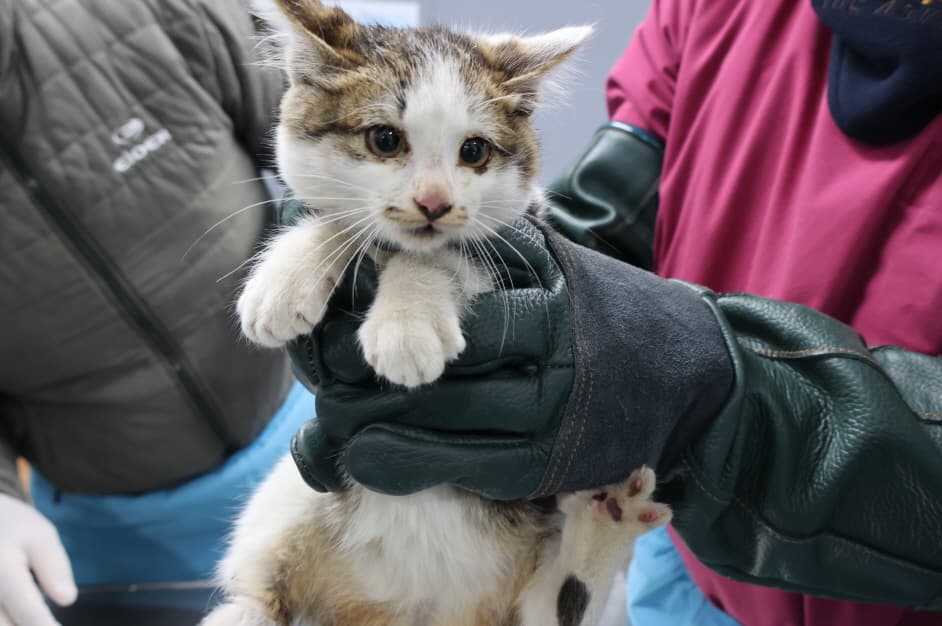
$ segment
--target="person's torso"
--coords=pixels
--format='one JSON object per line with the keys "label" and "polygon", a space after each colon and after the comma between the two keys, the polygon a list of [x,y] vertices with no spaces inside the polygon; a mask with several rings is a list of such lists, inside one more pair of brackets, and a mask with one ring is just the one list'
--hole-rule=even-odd
{"label": "person's torso", "polygon": [[262,204],[226,220],[197,243],[201,234],[239,210],[268,199],[251,158],[234,137],[232,122],[196,76],[167,32],[176,27],[175,37],[203,37],[189,3],[145,1],[115,3],[28,1],[13,5],[14,52],[8,65],[0,68],[0,120],[4,127],[0,157],[0,255],[0,423],[40,472],[64,490],[91,492],[139,491],[178,483],[217,465],[226,454],[246,444],[275,411],[290,382],[283,354],[252,350],[238,337],[231,304],[243,264],[254,252],[272,211]]}
{"label": "person's torso", "polygon": [[928,354],[942,354],[942,173],[942,115],[911,140],[882,147],[867,146],[843,136],[828,112],[826,79],[831,38],[807,1],[755,3],[730,1],[699,2],[684,46],[667,140],[656,243],[657,271],[703,284],[719,291],[741,291],[804,304],[851,324],[872,344],[893,344]]}
{"label": "person's torso", "polygon": [[[942,115],[914,138],[884,147],[871,147],[844,137],[829,115],[826,81],[831,35],[818,21],[808,0],[758,3],[724,0],[698,3],[684,43],[666,144],[655,252],[657,273],[698,283],[719,291],[741,291],[807,305],[855,326],[870,344],[894,344],[929,355],[942,353]],[[746,626],[881,626],[942,624],[942,616],[910,613],[894,607],[877,607],[826,600],[736,583],[720,577],[697,562],[680,544],[692,575],[708,596]],[[925,4],[915,18],[940,10]],[[886,3],[903,12],[904,3]]]}

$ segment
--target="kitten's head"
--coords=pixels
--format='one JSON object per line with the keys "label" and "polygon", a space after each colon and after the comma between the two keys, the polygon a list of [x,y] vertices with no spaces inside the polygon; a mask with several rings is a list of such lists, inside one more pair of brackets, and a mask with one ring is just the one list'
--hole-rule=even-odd
{"label": "kitten's head", "polygon": [[548,74],[571,55],[590,33],[590,27],[567,28],[533,37],[464,35],[440,28],[402,29],[360,25],[339,9],[311,0],[275,0],[274,24],[284,39],[284,64],[292,83],[282,102],[277,147],[280,174],[297,195],[349,230],[347,235],[364,240],[375,234],[377,241],[413,251],[428,251],[458,240],[486,236],[524,212],[530,203],[538,162],[538,143],[531,117]]}

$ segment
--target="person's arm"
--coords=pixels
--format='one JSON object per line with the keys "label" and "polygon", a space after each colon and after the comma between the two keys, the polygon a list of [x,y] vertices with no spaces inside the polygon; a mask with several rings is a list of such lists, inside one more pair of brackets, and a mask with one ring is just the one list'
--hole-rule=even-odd
{"label": "person's arm", "polygon": [[679,433],[681,476],[665,489],[675,506],[674,527],[699,559],[717,572],[742,581],[844,599],[942,610],[942,359],[890,346],[871,347],[852,329],[834,319],[798,305],[741,294],[719,295],[703,292],[728,340],[737,378],[730,400],[702,433]]}
{"label": "person's arm", "polygon": [[[464,328],[469,347],[437,383],[408,391],[377,381],[355,344],[359,315],[334,304],[322,324],[290,347],[297,373],[317,390],[318,419],[301,428],[291,447],[302,476],[316,489],[341,489],[349,478],[384,493],[404,494],[447,482],[494,499],[529,498],[596,487],[619,481],[643,463],[655,467],[665,482],[662,497],[675,508],[674,526],[702,561],[737,579],[819,595],[942,610],[942,394],[942,360],[893,348],[870,349],[851,327],[801,306],[745,295],[721,295],[663,278],[597,254],[525,221],[514,225],[495,246],[520,287],[483,295],[475,301]],[[364,285],[358,285],[359,309],[368,305]],[[513,311],[508,332],[500,333],[507,310]],[[335,302],[352,302],[348,285]]]}

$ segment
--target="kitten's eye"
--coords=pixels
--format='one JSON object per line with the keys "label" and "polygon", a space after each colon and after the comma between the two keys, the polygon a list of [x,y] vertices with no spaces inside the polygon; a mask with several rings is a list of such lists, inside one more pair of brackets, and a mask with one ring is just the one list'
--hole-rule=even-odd
{"label": "kitten's eye", "polygon": [[403,151],[405,142],[403,140],[398,130],[390,126],[378,126],[372,128],[367,131],[366,138],[367,147],[376,155],[385,158],[392,158],[399,155]]}
{"label": "kitten's eye", "polygon": [[490,160],[492,153],[492,148],[490,143],[484,139],[475,137],[465,141],[460,150],[460,158],[463,165],[473,168],[479,168],[485,166]]}

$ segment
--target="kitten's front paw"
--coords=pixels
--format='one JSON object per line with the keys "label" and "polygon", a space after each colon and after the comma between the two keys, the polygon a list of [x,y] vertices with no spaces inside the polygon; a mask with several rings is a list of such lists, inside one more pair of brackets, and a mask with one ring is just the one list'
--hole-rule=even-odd
{"label": "kitten's front paw", "polygon": [[253,273],[247,282],[238,300],[237,309],[244,335],[253,342],[271,347],[279,347],[298,336],[309,333],[323,316],[337,277],[316,272],[312,273],[303,268],[296,267],[290,268],[283,264],[263,262]]}
{"label": "kitten's front paw", "polygon": [[359,341],[367,361],[379,375],[394,383],[409,387],[415,387],[432,382],[441,376],[447,362],[457,357],[466,347],[457,316],[442,315],[438,320],[404,314],[389,316],[371,313],[359,330]]}

